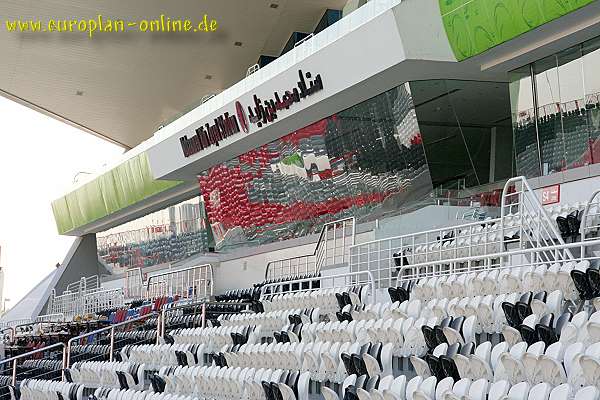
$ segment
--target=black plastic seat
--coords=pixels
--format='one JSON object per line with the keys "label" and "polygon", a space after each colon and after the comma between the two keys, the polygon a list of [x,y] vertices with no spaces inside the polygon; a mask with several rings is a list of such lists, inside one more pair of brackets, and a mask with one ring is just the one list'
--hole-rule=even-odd
{"label": "black plastic seat", "polygon": [[594,297],[598,297],[600,294],[600,270],[597,268],[588,268],[586,272],[586,273],[590,287],[592,290]]}
{"label": "black plastic seat", "polygon": [[261,385],[265,394],[266,399],[269,400],[275,400],[275,398],[270,382],[264,381],[263,382],[262,380]]}
{"label": "black plastic seat", "polygon": [[522,324],[523,320],[528,316],[532,314],[531,306],[530,305],[533,298],[533,292],[527,292],[522,294],[518,301],[515,303],[515,307],[516,315],[519,321],[518,325]]}
{"label": "black plastic seat", "polygon": [[357,375],[366,375],[367,373],[367,369],[363,359],[361,355],[357,354],[352,354],[351,357]]}
{"label": "black plastic seat", "polygon": [[427,325],[422,325],[421,329],[423,334],[426,345],[428,349],[430,353],[438,344],[434,328]]}
{"label": "black plastic seat", "polygon": [[539,338],[535,329],[523,324],[521,324],[518,329],[524,342],[525,341],[528,345],[531,345],[537,342]]}
{"label": "black plastic seat", "polygon": [[429,354],[425,356],[425,360],[427,363],[429,367],[431,372],[437,379],[439,381],[445,378],[445,372],[439,358],[433,355],[433,354]]}
{"label": "black plastic seat", "polygon": [[357,373],[353,363],[351,355],[346,353],[342,353],[339,358],[341,358],[345,368],[348,375],[356,374]]}
{"label": "black plastic seat", "polygon": [[369,377],[367,381],[365,382],[364,387],[365,390],[370,392],[378,387],[380,381],[380,377],[379,376],[375,376],[373,377]]}
{"label": "black plastic seat", "polygon": [[508,325],[514,328],[515,328],[520,325],[521,322],[517,314],[515,305],[509,302],[503,302],[501,306],[505,315]]}
{"label": "black plastic seat", "polygon": [[271,390],[275,399],[276,400],[283,400],[283,396],[280,389],[279,388],[278,384],[274,382],[272,382],[271,385]]}
{"label": "black plastic seat", "polygon": [[560,234],[563,239],[568,239],[570,235],[571,237],[571,232],[569,224],[567,218],[566,218],[562,216],[558,216],[556,219],[556,222],[559,229]]}
{"label": "black plastic seat", "polygon": [[446,338],[444,333],[443,332],[443,328],[448,327],[449,327],[453,320],[453,318],[451,317],[446,317],[441,321],[439,325],[434,326],[434,331],[436,338],[436,340],[438,344],[447,343],[447,338]]}
{"label": "black plastic seat", "polygon": [[476,347],[475,343],[471,342],[467,343],[466,343],[461,346],[460,349],[459,353],[464,356],[468,356],[474,354],[474,351]]}
{"label": "black plastic seat", "polygon": [[554,319],[554,314],[548,314],[541,318],[538,324],[536,324],[535,331],[537,336],[539,340],[543,341],[547,347],[552,344],[558,341],[558,337],[555,332],[553,327]]}
{"label": "black plastic seat", "polygon": [[576,288],[579,293],[581,300],[590,300],[594,298],[594,291],[591,286],[588,277],[587,272],[581,271],[574,268],[570,273],[572,279]]}

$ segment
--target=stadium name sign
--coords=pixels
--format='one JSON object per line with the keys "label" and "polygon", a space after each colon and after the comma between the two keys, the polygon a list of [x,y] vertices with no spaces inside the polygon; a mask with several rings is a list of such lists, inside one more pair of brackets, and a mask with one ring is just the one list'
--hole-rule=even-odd
{"label": "stadium name sign", "polygon": [[207,122],[195,129],[195,134],[190,138],[186,135],[180,138],[180,143],[185,157],[189,157],[211,146],[218,146],[221,141],[242,131],[246,133],[250,133],[250,124],[255,125],[260,128],[276,120],[278,111],[287,110],[295,104],[323,89],[323,82],[320,74],[316,75],[313,80],[311,72],[304,73],[298,70],[299,80],[296,87],[290,90],[286,90],[281,96],[275,91],[273,98],[262,101],[257,95],[253,95],[254,104],[247,107],[248,112],[238,100],[235,104],[235,115],[226,112],[214,119],[212,124]]}

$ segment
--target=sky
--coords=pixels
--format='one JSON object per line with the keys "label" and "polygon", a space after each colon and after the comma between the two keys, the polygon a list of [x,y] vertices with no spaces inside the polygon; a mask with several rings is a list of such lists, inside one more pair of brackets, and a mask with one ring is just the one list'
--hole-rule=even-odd
{"label": "sky", "polygon": [[3,122],[0,131],[0,266],[5,271],[4,286],[4,298],[9,300],[6,307],[14,305],[62,261],[75,238],[58,235],[51,208],[51,201],[67,193],[73,186],[74,177],[79,171],[92,172],[99,171],[102,166],[118,158],[123,152],[122,148],[0,96],[0,112]]}

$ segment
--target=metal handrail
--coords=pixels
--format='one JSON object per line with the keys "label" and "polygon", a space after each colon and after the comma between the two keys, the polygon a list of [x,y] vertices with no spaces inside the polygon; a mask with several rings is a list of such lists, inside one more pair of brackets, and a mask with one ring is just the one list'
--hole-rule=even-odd
{"label": "metal handrail", "polygon": [[[528,194],[534,197],[535,201],[530,202],[537,215],[538,223],[538,228],[536,232],[538,243],[545,240],[540,237],[540,230],[543,228],[548,236],[554,236],[554,239],[560,244],[566,244],[559,232],[557,232],[548,214],[535,195],[527,180],[524,176],[519,176],[507,180],[503,189],[501,201],[501,227],[502,237],[504,237],[505,231],[505,226],[506,208],[512,206],[512,204],[507,204],[507,197],[521,196],[518,204],[521,221],[521,234],[526,230],[523,228],[524,206],[524,202]],[[521,190],[511,193],[508,192],[511,187],[516,187],[516,183],[522,185]],[[565,248],[565,252],[570,259],[574,258],[569,248]],[[523,235],[520,235],[521,248],[523,246]],[[536,256],[542,252],[538,246]],[[546,222],[547,226],[542,225],[542,221]]]}
{"label": "metal handrail", "polygon": [[[160,326],[159,334],[160,332],[160,337],[164,337],[165,333],[167,318],[167,313],[170,312],[191,307],[201,307],[201,313],[202,317],[201,328],[206,328],[206,307],[212,305],[222,305],[225,303],[213,301],[201,301],[191,303],[165,307],[161,308],[161,317],[159,321],[162,325],[157,324],[157,330]],[[231,304],[240,305],[251,306],[253,303],[243,302],[237,303],[229,303]]]}
{"label": "metal handrail", "polygon": [[[558,257],[558,251],[565,250],[582,246],[593,246],[600,245],[600,238],[583,243],[578,242],[558,244],[545,247],[518,249],[489,254],[484,256],[468,256],[445,260],[437,264],[446,264],[451,267],[439,273],[448,274],[453,274],[453,265],[479,260],[483,258],[496,259],[500,259],[504,257],[516,255],[521,255],[545,251],[554,252]],[[401,280],[405,271],[412,269],[417,269],[431,266],[433,262],[425,262],[408,265],[399,266],[399,271],[397,277],[397,282]],[[581,257],[577,258],[571,258],[562,260],[562,262],[569,261],[581,261],[586,259],[586,257]],[[516,266],[507,266],[502,268],[510,268],[521,267],[525,265],[520,265]],[[421,275],[412,276],[411,274],[410,279],[418,279]],[[539,262],[536,264],[547,264],[547,262]],[[558,258],[554,262],[561,262]],[[473,271],[469,270],[464,273]],[[530,263],[535,265],[535,262]]]}
{"label": "metal handrail", "polygon": [[[22,354],[0,361],[0,367],[5,364],[12,363],[12,385],[15,386],[16,384],[16,376],[18,360],[29,357],[36,354],[45,352],[53,349],[62,347],[63,351],[63,367],[64,365],[66,356],[64,343],[58,343],[51,345]],[[64,379],[64,370],[62,374],[63,381]]]}
{"label": "metal handrail", "polygon": [[600,189],[596,189],[592,194],[584,209],[582,216],[580,228],[580,236],[581,246],[580,253],[582,257],[585,255],[585,248],[583,244],[586,240],[587,221],[589,216],[590,208],[594,205],[598,205],[598,203],[594,203],[595,199],[600,193]]}
{"label": "metal handrail", "polygon": [[[304,278],[286,281],[284,282],[271,283],[263,285],[260,290],[260,299],[263,299],[267,296],[282,294],[304,292],[323,289],[329,289],[321,285],[317,288],[312,288],[312,282],[318,281],[321,283],[326,280],[331,279],[334,283],[336,278],[350,278],[361,275],[367,275],[367,284],[369,284],[372,297],[372,302],[376,303],[376,289],[375,282],[372,272],[364,270],[364,271],[351,272],[340,274],[330,275],[319,278]],[[290,287],[294,284],[299,283],[303,283],[306,282],[311,282],[311,287],[307,289],[292,290],[284,292],[274,292],[266,293],[267,288],[286,286]],[[357,283],[350,285],[347,284],[339,286],[333,286],[333,288],[338,287],[345,287],[355,285],[361,285],[365,283]],[[300,289],[301,285],[299,285]]]}
{"label": "metal handrail", "polygon": [[294,48],[299,46],[314,37],[314,33],[311,33],[299,41],[294,44]]}
{"label": "metal handrail", "polygon": [[[114,354],[114,332],[115,328],[147,319],[151,317],[160,317],[158,313],[153,312],[143,316],[124,321],[120,323],[114,324],[110,326],[98,329],[72,338],[68,340],[66,348],[66,357],[65,368],[70,368],[71,348],[72,344],[76,341],[82,339],[105,332],[110,331],[110,351],[109,358],[112,362]],[[158,337],[158,331],[157,334]]]}
{"label": "metal handrail", "polygon": [[[352,230],[351,239],[351,243],[349,249],[354,245],[355,236],[356,232],[356,221],[355,217],[349,217],[345,218],[333,221],[327,223],[322,226],[318,241],[312,254],[308,254],[275,260],[272,260],[267,263],[265,274],[265,280],[269,280],[269,274],[271,265],[277,263],[311,257],[317,257],[319,251],[320,245],[323,240],[323,238],[328,232],[328,226],[334,225],[334,227],[342,222],[345,230],[345,221],[351,221]],[[315,260],[315,267],[318,273],[320,269],[321,266],[317,265],[319,260]],[[345,234],[346,233],[342,232],[344,241],[345,241]],[[307,266],[308,264],[308,260],[305,264]],[[346,243],[343,243],[344,248]],[[335,229],[334,231],[334,237],[335,235]]]}
{"label": "metal handrail", "polygon": [[399,240],[411,238],[414,236],[418,236],[442,232],[442,231],[459,230],[464,230],[473,227],[478,227],[484,224],[490,224],[499,223],[501,218],[494,218],[481,221],[471,222],[469,223],[449,226],[433,229],[407,234],[396,236],[391,237],[387,237],[383,239],[376,239],[371,241],[363,242],[351,246],[351,248],[355,248],[363,246],[377,243],[383,241]]}
{"label": "metal handrail", "polygon": [[152,284],[152,280],[159,278],[186,272],[194,270],[200,268],[207,267],[208,271],[209,271],[208,286],[209,291],[208,296],[212,296],[214,292],[214,274],[212,264],[203,264],[199,265],[175,270],[170,270],[166,272],[159,274],[150,276],[145,284],[147,295],[149,292]]}

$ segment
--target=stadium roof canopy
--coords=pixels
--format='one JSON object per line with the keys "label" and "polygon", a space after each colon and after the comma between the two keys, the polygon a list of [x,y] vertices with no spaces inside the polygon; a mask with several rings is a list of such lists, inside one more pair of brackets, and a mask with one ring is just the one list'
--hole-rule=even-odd
{"label": "stadium roof canopy", "polygon": [[219,27],[215,33],[143,33],[139,32],[111,33],[97,33],[90,39],[87,34],[76,32],[8,33],[6,26],[1,27],[5,34],[0,35],[0,45],[4,62],[0,63],[0,93],[10,98],[128,148],[133,147],[152,136],[159,126],[198,103],[202,97],[219,92],[242,79],[250,66],[256,63],[260,55],[278,56],[293,32],[312,32],[327,9],[342,9],[346,0],[127,0],[94,1],[90,0],[3,0],[0,5],[0,14],[5,21],[40,19],[44,27],[49,20],[94,19],[100,14],[106,19],[133,21],[156,19],[162,14],[168,17],[200,21],[205,14],[218,21]]}

